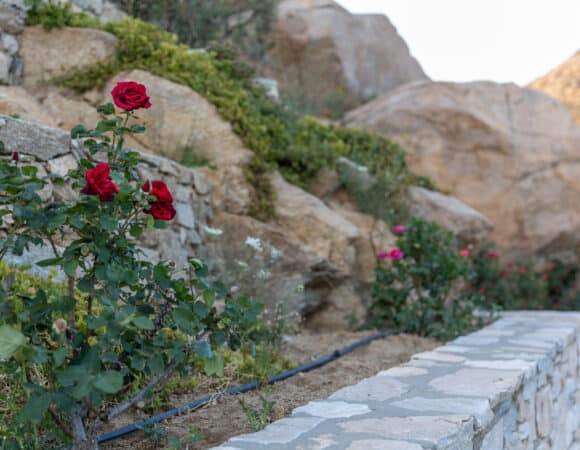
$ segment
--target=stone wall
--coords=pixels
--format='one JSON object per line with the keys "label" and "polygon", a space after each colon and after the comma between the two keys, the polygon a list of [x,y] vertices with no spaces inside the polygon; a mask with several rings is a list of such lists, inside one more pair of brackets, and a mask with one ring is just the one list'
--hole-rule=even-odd
{"label": "stone wall", "polygon": [[[21,83],[23,68],[22,60],[19,55],[20,46],[19,41],[19,36],[24,31],[27,7],[24,0],[0,0],[0,85],[16,85]],[[121,11],[109,0],[58,0],[59,4],[70,4],[74,11],[83,12],[99,18],[104,21],[115,21],[124,19],[128,16]],[[48,3],[55,1],[49,0],[43,0]]]}
{"label": "stone wall", "polygon": [[[141,176],[145,179],[158,179],[166,182],[174,197],[177,212],[176,219],[170,222],[167,229],[149,231],[140,243],[150,258],[155,261],[160,258],[173,260],[179,265],[185,265],[188,258],[202,256],[202,240],[207,222],[212,217],[211,200],[211,185],[206,175],[198,170],[184,167],[168,159],[143,153],[139,170]],[[13,151],[18,151],[23,163],[31,163],[39,167],[39,175],[56,174],[63,176],[71,169],[76,168],[79,160],[88,156],[78,141],[70,139],[70,134],[66,131],[47,127],[34,122],[29,122],[0,115],[0,139],[5,145],[4,155],[0,153],[0,157],[9,157]],[[48,184],[40,194],[44,201],[61,200],[68,200],[79,195],[66,186],[61,187]],[[43,256],[41,250],[37,249],[38,255],[28,255],[24,261],[12,261],[29,263],[49,257]]]}
{"label": "stone wall", "polygon": [[409,363],[382,372],[355,385],[341,389],[325,400],[312,402],[295,410],[291,416],[271,424],[261,432],[234,437],[218,450],[296,449],[397,450],[438,449],[443,450],[580,450],[580,391],[578,359],[580,346],[580,313],[517,312],[504,314],[502,318],[484,329],[451,342],[430,352],[416,354]]}

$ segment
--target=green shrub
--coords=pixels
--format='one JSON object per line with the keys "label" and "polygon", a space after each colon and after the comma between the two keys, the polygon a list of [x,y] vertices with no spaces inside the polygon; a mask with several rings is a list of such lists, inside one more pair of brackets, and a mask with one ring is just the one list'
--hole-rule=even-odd
{"label": "green shrub", "polygon": [[473,260],[473,268],[472,281],[473,289],[484,295],[487,301],[504,309],[510,310],[523,309],[541,309],[545,306],[548,296],[547,284],[542,275],[534,272],[530,263],[514,264],[510,263],[504,267],[501,266],[498,256],[491,245],[485,245],[477,251]]}
{"label": "green shrub", "polygon": [[[252,214],[262,220],[274,216],[275,193],[267,176],[268,172],[279,169],[286,179],[303,187],[324,167],[333,167],[338,157],[345,156],[360,164],[367,166],[380,181],[383,203],[368,212],[389,218],[394,215],[380,213],[386,204],[391,210],[403,204],[407,186],[411,184],[432,185],[427,181],[412,174],[405,162],[403,150],[391,141],[371,132],[323,124],[312,118],[304,118],[289,108],[269,98],[262,89],[251,84],[248,71],[241,69],[239,63],[232,59],[232,54],[221,49],[209,53],[193,52],[186,46],[177,44],[176,36],[165,32],[155,25],[133,19],[116,23],[96,24],[91,21],[87,26],[100,28],[117,36],[118,41],[116,54],[111,61],[96,64],[61,81],[64,85],[77,91],[86,91],[103,85],[119,71],[133,69],[142,69],[181,84],[187,85],[213,103],[241,138],[246,147],[253,151],[254,157],[246,169],[247,180],[257,189]],[[74,24],[82,27],[85,20],[60,6],[39,5],[29,11],[29,24],[41,24],[48,28]],[[54,8],[62,8],[66,12],[55,14]]]}
{"label": "green shrub", "polygon": [[372,292],[373,301],[369,312],[370,324],[376,326],[387,326],[422,335],[426,335],[445,340],[468,332],[480,324],[480,320],[473,317],[474,310],[481,305],[481,297],[467,290],[464,281],[470,273],[470,265],[468,259],[460,254],[458,244],[453,234],[435,224],[418,219],[412,219],[397,242],[398,246],[394,253],[382,252],[378,255],[379,262],[376,270],[376,279]]}
{"label": "green shrub", "polygon": [[216,42],[234,45],[250,58],[256,60],[261,59],[267,47],[267,40],[275,15],[276,0],[163,0],[114,0],[120,7],[130,15],[141,20],[158,24],[163,29],[176,34],[182,42],[193,48],[205,47]]}

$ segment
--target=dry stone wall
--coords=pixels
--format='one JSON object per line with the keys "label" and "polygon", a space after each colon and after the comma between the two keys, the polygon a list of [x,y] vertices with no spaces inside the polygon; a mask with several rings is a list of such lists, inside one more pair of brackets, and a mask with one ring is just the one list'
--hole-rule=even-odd
{"label": "dry stone wall", "polygon": [[[155,260],[160,258],[174,261],[179,265],[185,265],[188,258],[202,256],[202,240],[208,220],[212,218],[211,199],[211,185],[205,173],[192,168],[186,168],[168,159],[143,153],[138,170],[144,179],[159,179],[166,182],[174,197],[177,216],[166,229],[148,232],[140,243],[150,259]],[[51,174],[66,175],[68,170],[76,168],[79,160],[88,156],[78,141],[72,139],[67,131],[47,127],[34,122],[29,122],[0,115],[0,139],[5,145],[5,154],[0,156],[7,157],[14,151],[18,151],[22,161],[36,165],[41,176]],[[79,195],[66,186],[61,187],[48,184],[40,194],[44,201],[61,200],[69,200]],[[12,260],[16,263],[28,263],[47,258],[41,249],[37,249],[22,260]]]}
{"label": "dry stone wall", "polygon": [[314,449],[368,450],[580,450],[580,389],[578,360],[580,347],[580,313],[536,312],[505,313],[500,320],[477,332],[457,339],[433,351],[417,354],[406,364],[384,371],[353,386],[343,388],[324,400],[312,402],[295,410],[290,417],[275,422],[260,432],[236,437],[214,450],[267,450]]}

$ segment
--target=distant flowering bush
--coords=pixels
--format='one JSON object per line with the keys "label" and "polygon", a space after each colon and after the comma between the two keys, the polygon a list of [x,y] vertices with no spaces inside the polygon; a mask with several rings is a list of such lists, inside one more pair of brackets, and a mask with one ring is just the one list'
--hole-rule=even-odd
{"label": "distant flowering bush", "polygon": [[389,251],[381,251],[377,254],[377,258],[380,260],[384,260],[388,259],[395,260],[400,260],[404,258],[404,253],[398,248],[394,248]]}
{"label": "distant flowering bush", "polygon": [[[177,267],[170,261],[150,262],[135,243],[146,229],[163,228],[176,214],[171,193],[163,180],[143,181],[137,171],[140,155],[124,147],[125,134],[145,132],[142,125],[128,125],[134,110],[151,106],[145,87],[132,81],[116,84],[112,92],[113,100],[123,111],[117,116],[112,102],[96,108],[104,116],[95,129],[78,126],[71,131],[72,138],[81,140],[90,155],[63,178],[51,176],[53,183],[67,183],[80,195],[73,201],[44,204],[37,192],[48,182],[39,176],[35,166],[21,164],[16,151],[10,161],[0,159],[0,221],[9,234],[0,240],[0,261],[9,252],[19,256],[32,246],[47,246],[54,254],[37,265],[59,267],[66,276],[68,289],[64,295],[48,295],[45,288],[23,295],[14,288],[9,279],[0,280],[0,372],[17,374],[28,394],[28,402],[19,416],[21,427],[37,425],[50,415],[70,438],[75,449],[95,449],[98,426],[146,399],[154,389],[168,382],[174,373],[202,366],[209,376],[223,371],[223,360],[218,351],[226,346],[235,350],[248,340],[262,309],[260,304],[244,297],[228,295],[225,285],[208,280],[208,267],[192,255],[187,267]],[[215,306],[218,300],[223,301],[220,310]],[[195,357],[197,366],[190,365]]]}
{"label": "distant flowering bush", "polygon": [[400,235],[404,233],[406,228],[405,227],[404,225],[398,224],[400,225],[395,225],[393,228],[393,233],[397,235]]}
{"label": "distant flowering bush", "polygon": [[469,253],[460,249],[454,235],[436,224],[413,218],[397,241],[397,247],[388,251],[381,251],[377,256],[376,280],[372,292],[373,301],[369,313],[369,324],[376,326],[388,326],[392,328],[401,328],[409,332],[432,336],[442,339],[447,339],[467,332],[478,324],[478,319],[473,317],[473,311],[481,299],[481,294],[471,292],[462,286],[470,274],[470,262],[466,257]]}

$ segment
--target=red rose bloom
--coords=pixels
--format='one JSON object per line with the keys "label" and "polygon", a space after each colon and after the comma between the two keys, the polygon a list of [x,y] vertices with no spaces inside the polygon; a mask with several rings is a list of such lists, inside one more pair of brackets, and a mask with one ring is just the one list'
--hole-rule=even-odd
{"label": "red rose bloom", "polygon": [[156,200],[150,204],[150,209],[144,212],[151,214],[156,220],[170,220],[174,218],[176,214],[173,204],[173,198],[165,183],[161,181],[153,181],[151,184],[148,180],[142,187],[143,191],[148,193],[152,196],[156,197]]}
{"label": "red rose bloom", "polygon": [[128,81],[124,82],[118,82],[111,92],[114,102],[118,107],[127,111],[131,111],[142,108],[150,108],[151,104],[147,95],[146,88],[144,85],[133,81]]}
{"label": "red rose bloom", "polygon": [[85,174],[86,186],[81,191],[81,193],[89,195],[98,195],[101,201],[112,201],[114,198],[114,193],[119,193],[117,186],[112,181],[110,175],[110,168],[108,163],[100,163],[93,169],[87,170]]}

